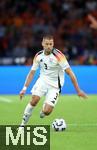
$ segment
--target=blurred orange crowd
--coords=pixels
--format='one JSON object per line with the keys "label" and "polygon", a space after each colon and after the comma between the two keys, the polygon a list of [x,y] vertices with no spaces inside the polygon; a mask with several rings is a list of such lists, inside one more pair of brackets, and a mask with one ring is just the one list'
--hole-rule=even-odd
{"label": "blurred orange crowd", "polygon": [[0,65],[8,65],[12,64],[13,65],[18,64],[27,65],[31,65],[33,60],[34,55],[41,49],[41,42],[43,35],[47,33],[53,35],[55,39],[55,47],[62,51],[66,56],[70,63],[71,64],[76,65],[80,64],[81,65],[85,64],[86,65],[97,65],[97,31],[93,30],[89,27],[89,22],[87,18],[87,14],[93,14],[97,19],[97,1],[95,0],[58,0],[31,0],[27,1],[25,0],[21,1],[17,0],[1,0],[0,3]]}

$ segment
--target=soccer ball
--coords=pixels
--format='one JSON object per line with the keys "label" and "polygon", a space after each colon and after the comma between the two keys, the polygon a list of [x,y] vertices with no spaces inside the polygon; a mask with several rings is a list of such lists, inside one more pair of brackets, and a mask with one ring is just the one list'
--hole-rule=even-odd
{"label": "soccer ball", "polygon": [[62,131],[66,129],[67,127],[66,123],[64,119],[55,119],[52,124],[52,128],[56,131]]}

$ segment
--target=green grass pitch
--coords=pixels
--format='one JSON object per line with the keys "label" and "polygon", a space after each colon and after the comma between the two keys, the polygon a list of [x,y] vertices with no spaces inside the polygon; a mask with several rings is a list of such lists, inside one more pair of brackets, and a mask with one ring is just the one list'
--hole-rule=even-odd
{"label": "green grass pitch", "polygon": [[[43,101],[44,98],[42,98],[33,112],[33,114],[29,121],[28,125],[35,124],[46,124],[51,125],[52,121],[56,118],[64,118],[67,124],[67,128],[65,131],[61,132],[54,132],[51,127],[51,129],[50,136],[51,134],[50,144],[51,150],[96,150],[97,148],[97,95],[89,95],[89,98],[86,100],[80,98],[75,95],[67,95],[63,96],[60,96],[59,100],[52,114],[49,116],[42,119],[39,117],[39,113],[42,107]],[[23,99],[23,101],[20,101],[18,95],[0,95],[0,125],[8,125],[10,124],[15,125],[19,125],[21,121],[23,112],[25,108],[26,105],[31,97],[32,96],[26,95]]]}

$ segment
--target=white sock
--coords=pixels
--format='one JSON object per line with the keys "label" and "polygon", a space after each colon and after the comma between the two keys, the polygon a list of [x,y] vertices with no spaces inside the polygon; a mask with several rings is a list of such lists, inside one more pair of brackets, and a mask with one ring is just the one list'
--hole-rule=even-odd
{"label": "white sock", "polygon": [[26,125],[32,113],[34,106],[32,106],[29,102],[25,109],[22,121],[21,126],[22,126]]}

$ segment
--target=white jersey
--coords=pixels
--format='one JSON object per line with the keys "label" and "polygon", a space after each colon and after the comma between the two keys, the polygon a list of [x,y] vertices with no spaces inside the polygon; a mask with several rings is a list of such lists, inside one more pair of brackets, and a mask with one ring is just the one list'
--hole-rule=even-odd
{"label": "white jersey", "polygon": [[54,48],[52,51],[53,52],[49,55],[45,55],[44,52],[44,50],[41,51],[36,54],[33,62],[33,66],[32,66],[31,70],[35,70],[39,68],[37,67],[40,67],[40,76],[41,80],[43,80],[50,85],[55,86],[53,87],[59,88],[59,86],[63,86],[64,82],[64,73],[65,69],[69,68],[70,67],[63,53],[58,50]]}

